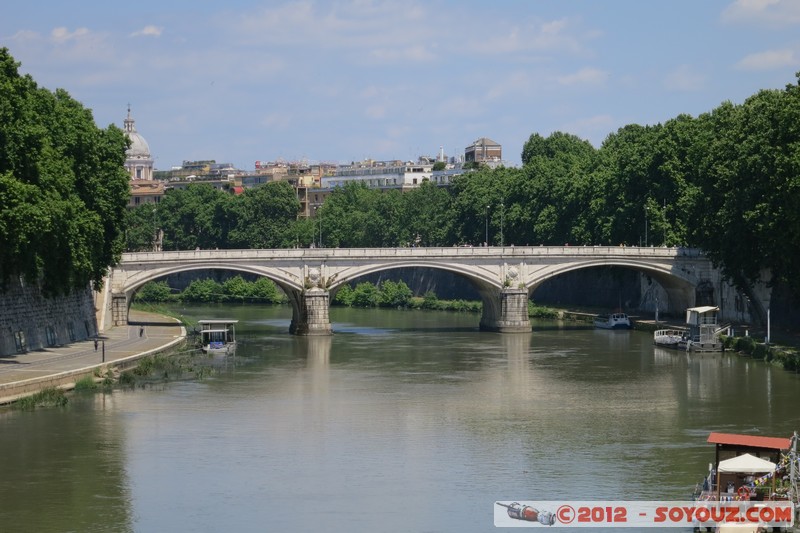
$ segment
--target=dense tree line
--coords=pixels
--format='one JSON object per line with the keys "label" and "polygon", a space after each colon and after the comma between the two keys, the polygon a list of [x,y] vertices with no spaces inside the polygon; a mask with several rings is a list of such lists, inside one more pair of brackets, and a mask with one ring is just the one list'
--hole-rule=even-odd
{"label": "dense tree line", "polygon": [[284,292],[272,281],[263,277],[251,282],[246,280],[240,276],[234,276],[221,283],[211,279],[194,280],[182,291],[173,290],[166,281],[157,281],[146,283],[136,294],[134,299],[138,302],[160,303],[173,302],[199,302],[203,303],[238,302],[242,303],[246,302],[276,304],[288,302]]}
{"label": "dense tree line", "polygon": [[[779,90],[762,90],[741,104],[726,103],[697,117],[683,115],[654,126],[628,125],[609,135],[599,148],[573,135],[557,132],[545,137],[533,133],[523,147],[521,168],[478,169],[456,178],[448,189],[428,183],[402,195],[399,191],[380,192],[352,183],[333,192],[313,218],[296,220],[297,203],[288,184],[274,183],[236,197],[199,185],[168,194],[155,213],[147,207],[131,213],[130,249],[150,249],[154,223],[165,231],[164,249],[310,246],[313,242],[328,247],[449,246],[465,244],[568,245],[611,245],[690,246],[703,248],[734,282],[743,287],[766,271],[800,295],[800,155],[800,83]],[[137,222],[151,229],[137,234]]]}
{"label": "dense tree line", "polygon": [[20,276],[32,283],[40,283],[45,294],[65,294],[76,288],[84,288],[91,282],[98,286],[109,267],[117,261],[124,247],[122,235],[129,192],[128,178],[124,166],[127,143],[122,130],[112,125],[105,129],[97,129],[91,113],[61,89],[51,92],[38,86],[29,75],[20,76],[17,64],[5,48],[0,48],[0,285],[5,286],[11,278]]}

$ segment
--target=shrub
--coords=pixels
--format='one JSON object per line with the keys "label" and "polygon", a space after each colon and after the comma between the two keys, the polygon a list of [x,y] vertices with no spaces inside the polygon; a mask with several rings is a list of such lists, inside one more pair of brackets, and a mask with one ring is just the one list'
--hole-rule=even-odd
{"label": "shrub", "polygon": [[424,294],[423,298],[422,309],[436,309],[438,305],[438,297],[434,292],[429,290]]}
{"label": "shrub", "polygon": [[353,305],[354,293],[352,287],[348,284],[346,284],[338,288],[333,301],[334,304],[339,305],[350,307]]}
{"label": "shrub", "polygon": [[223,292],[221,285],[210,278],[205,280],[193,280],[186,289],[182,292],[181,296],[184,301],[193,302],[212,302],[220,300]]}
{"label": "shrub", "polygon": [[385,281],[380,286],[379,305],[386,307],[407,307],[413,294],[410,288],[402,281],[397,282]]}
{"label": "shrub", "polygon": [[380,296],[378,289],[374,284],[367,282],[359,283],[355,288],[353,294],[353,300],[352,305],[356,307],[376,307],[378,304]]}
{"label": "shrub", "polygon": [[173,299],[172,292],[166,281],[161,281],[157,282],[148,282],[136,293],[135,298],[136,301],[150,302],[166,302]]}
{"label": "shrub", "polygon": [[273,281],[267,278],[261,277],[251,284],[249,286],[249,290],[247,296],[253,299],[274,304],[286,302],[287,298],[286,295],[277,286]]}
{"label": "shrub", "polygon": [[222,291],[224,295],[224,299],[227,301],[235,301],[244,302],[245,298],[249,296],[251,284],[247,282],[239,275],[228,279],[222,285]]}

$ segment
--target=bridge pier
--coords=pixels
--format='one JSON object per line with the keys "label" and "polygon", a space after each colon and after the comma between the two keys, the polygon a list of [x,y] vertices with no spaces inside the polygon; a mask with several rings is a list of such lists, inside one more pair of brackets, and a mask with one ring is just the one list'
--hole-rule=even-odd
{"label": "bridge pier", "polygon": [[484,305],[480,325],[481,330],[505,333],[528,332],[532,330],[528,314],[528,290],[523,288],[504,288],[493,294],[494,298],[484,296]]}
{"label": "bridge pier", "polygon": [[128,313],[129,309],[128,304],[128,296],[124,293],[112,293],[111,310],[112,324],[116,326],[121,325],[127,325],[128,321]]}
{"label": "bridge pier", "polygon": [[319,288],[311,288],[299,293],[293,299],[293,316],[290,328],[291,334],[310,336],[332,335],[332,330],[329,318],[329,301],[330,295],[329,291]]}

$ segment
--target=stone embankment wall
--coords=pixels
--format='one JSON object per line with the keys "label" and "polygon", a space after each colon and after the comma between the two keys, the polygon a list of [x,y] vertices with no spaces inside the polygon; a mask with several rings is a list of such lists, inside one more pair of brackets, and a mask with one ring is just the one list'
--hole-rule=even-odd
{"label": "stone embankment wall", "polygon": [[4,292],[0,292],[0,356],[6,356],[87,339],[96,335],[97,331],[93,294],[90,288],[64,296],[49,298],[43,296],[38,287],[18,280],[12,280]]}

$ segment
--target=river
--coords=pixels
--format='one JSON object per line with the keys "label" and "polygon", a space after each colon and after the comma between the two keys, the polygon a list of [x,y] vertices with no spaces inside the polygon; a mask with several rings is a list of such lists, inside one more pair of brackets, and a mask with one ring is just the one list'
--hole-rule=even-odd
{"label": "river", "polygon": [[237,318],[240,344],[235,357],[202,359],[216,371],[202,380],[179,380],[105,394],[74,394],[65,408],[0,411],[0,522],[2,531],[298,531],[464,532],[493,530],[495,500],[687,500],[715,453],[705,440],[711,431],[738,432],[787,437],[800,426],[800,376],[732,354],[690,354],[653,347],[650,334],[601,330],[555,322],[536,322],[531,334],[496,334],[477,331],[478,315],[439,312],[331,309],[334,337],[304,338],[289,336],[289,307],[213,306],[182,308],[184,314],[197,318]]}

